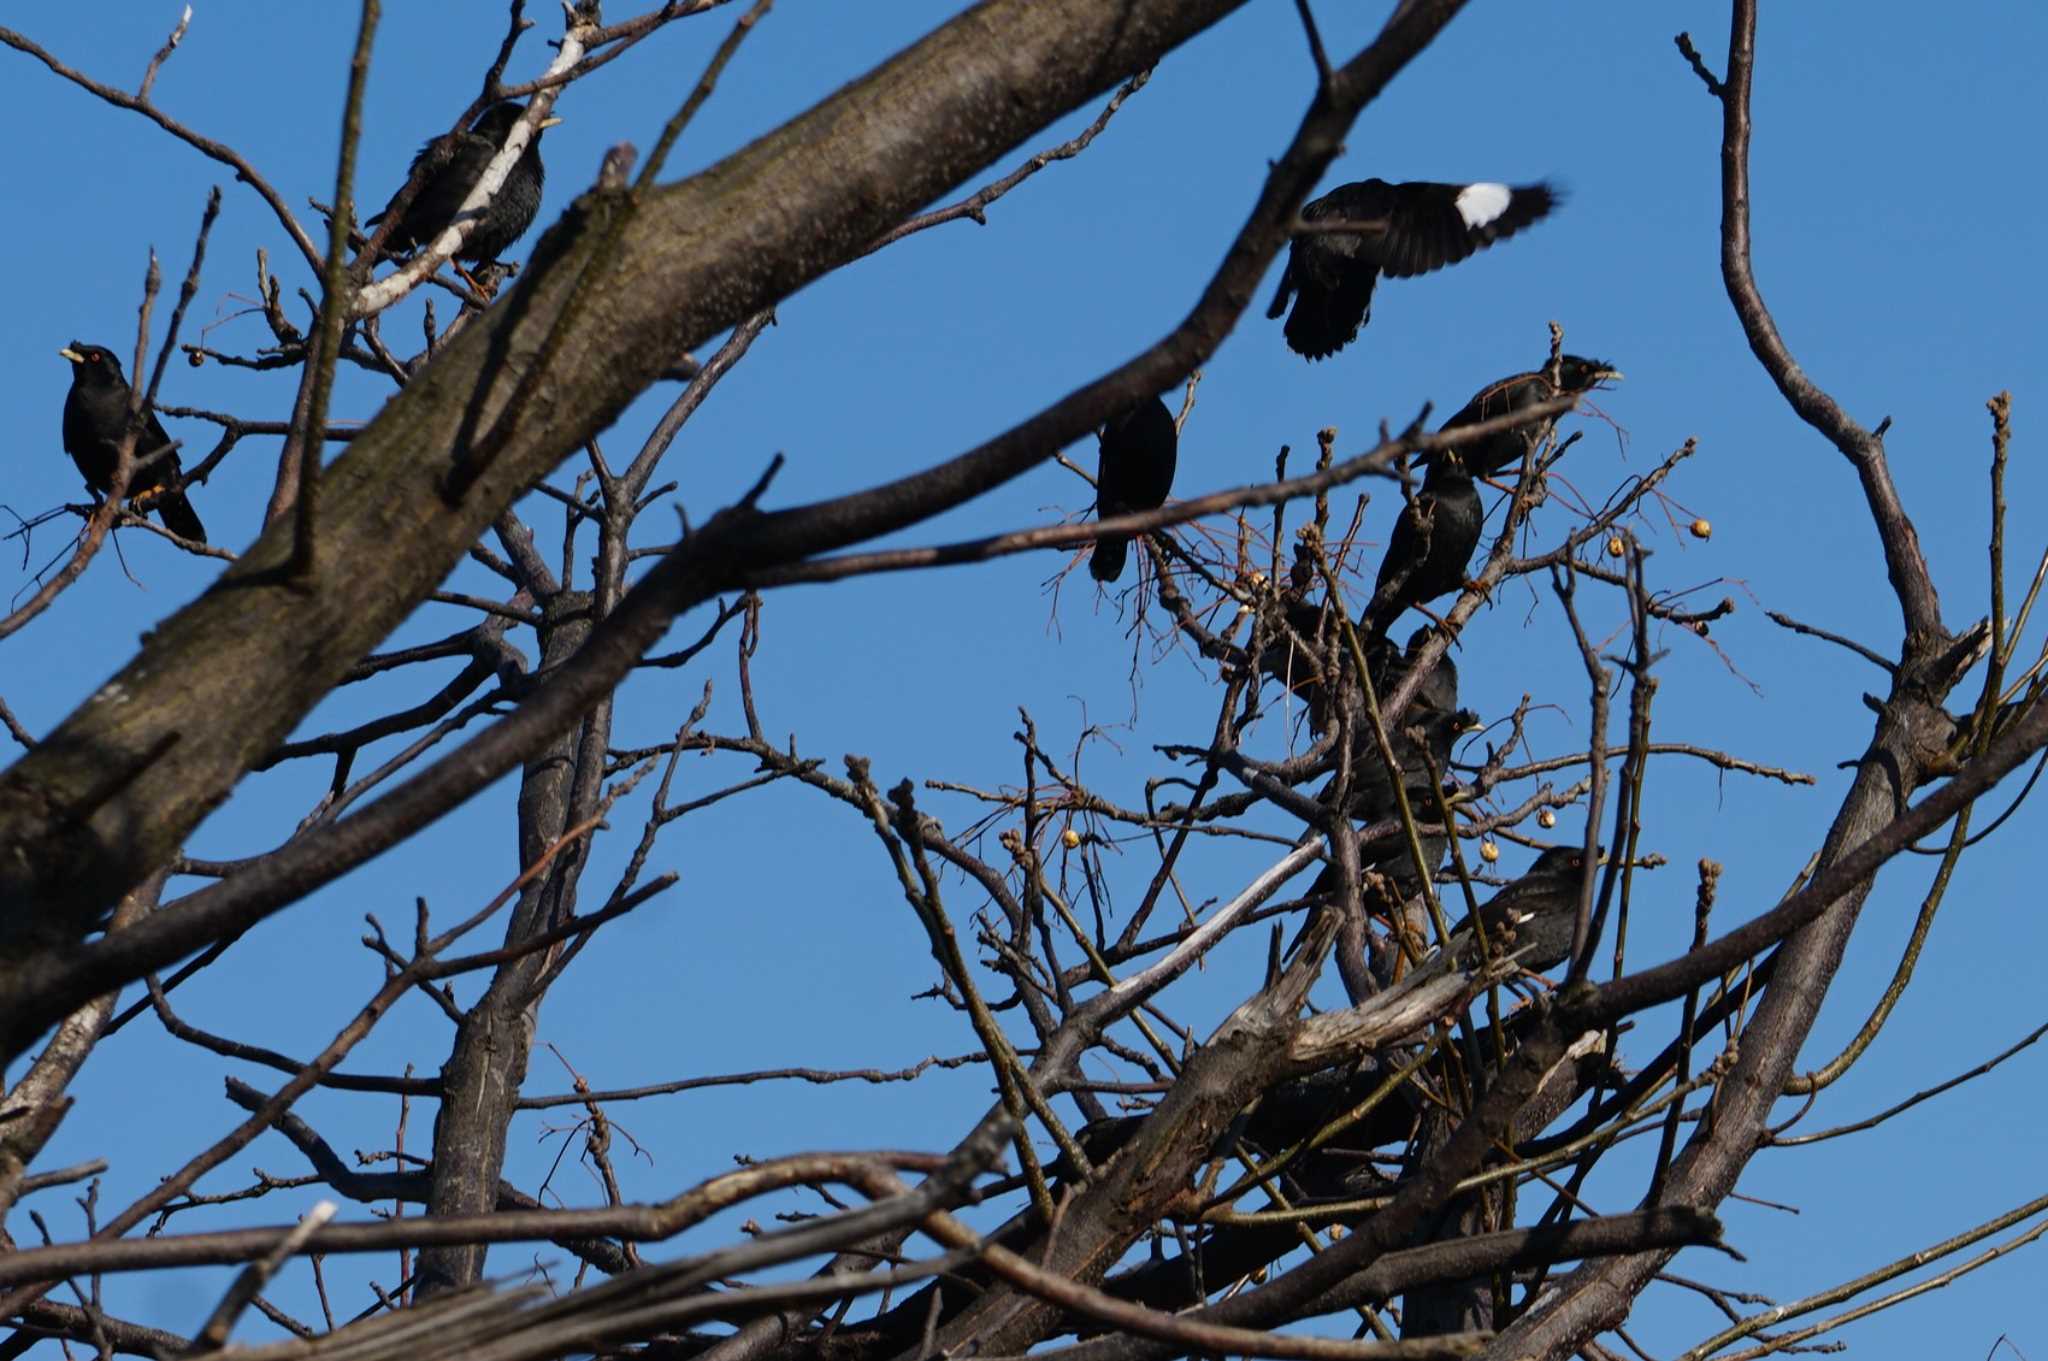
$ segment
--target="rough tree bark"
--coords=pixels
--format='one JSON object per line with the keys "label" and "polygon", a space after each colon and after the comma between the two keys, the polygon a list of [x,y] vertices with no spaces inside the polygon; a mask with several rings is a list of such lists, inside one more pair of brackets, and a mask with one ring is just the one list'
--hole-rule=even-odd
{"label": "rough tree bark", "polygon": [[[174,853],[188,833],[362,655],[406,616],[512,500],[608,423],[681,353],[857,255],[878,235],[1027,136],[1160,56],[1241,4],[1243,0],[988,0],[775,133],[689,180],[635,197],[628,191],[592,191],[540,242],[520,286],[438,354],[324,473],[315,569],[292,573],[293,527],[275,523],[209,591],[154,629],[135,659],[0,779],[0,996],[10,996],[53,955],[92,932],[122,893]],[[13,1055],[51,1018],[9,1024],[3,1050]]]}

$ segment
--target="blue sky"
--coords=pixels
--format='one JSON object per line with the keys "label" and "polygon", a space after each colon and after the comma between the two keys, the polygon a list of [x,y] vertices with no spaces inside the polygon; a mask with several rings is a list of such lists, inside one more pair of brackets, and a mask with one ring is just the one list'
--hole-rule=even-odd
{"label": "blue sky", "polygon": [[[1254,308],[1209,365],[1181,445],[1179,496],[1265,478],[1283,442],[1302,465],[1326,425],[1354,452],[1431,401],[1440,418],[1488,380],[1540,362],[1547,323],[1628,373],[1567,460],[1572,485],[1594,497],[1697,437],[1669,494],[1716,529],[1704,544],[1645,520],[1653,584],[1737,600],[1709,648],[1682,632],[1663,638],[1658,734],[1816,773],[1818,788],[1792,791],[1673,762],[1653,768],[1644,844],[1671,861],[1642,888],[1634,932],[1646,964],[1683,948],[1699,857],[1723,862],[1722,925],[1767,907],[1817,844],[1867,735],[1876,669],[1764,620],[1766,606],[1892,651],[1898,619],[1848,466],[1786,409],[1748,353],[1717,275],[1719,114],[1670,43],[1681,25],[1723,66],[1723,6],[1474,4],[1359,122],[1331,179],[1556,179],[1571,197],[1553,219],[1447,273],[1383,285],[1362,339],[1330,362],[1304,364]],[[1302,111],[1312,78],[1292,5],[1259,0],[1172,57],[1082,158],[1053,167],[972,223],[918,235],[802,291],[685,430],[663,473],[699,521],[786,455],[771,505],[848,491],[928,465],[1002,429],[1157,338],[1193,301]],[[2043,477],[2027,456],[2047,356],[2034,77],[2048,17],[2032,6],[1931,29],[1919,8],[1875,2],[1853,12],[1771,6],[1760,29],[1753,181],[1757,275],[1805,369],[1868,426],[1890,415],[1893,470],[1956,628],[1985,613],[1989,395],[2011,387],[2017,403],[2009,540],[2015,584],[2031,574]],[[666,832],[652,863],[682,875],[677,890],[601,935],[543,1010],[542,1035],[600,1087],[782,1065],[894,1067],[976,1047],[964,1019],[912,997],[935,978],[924,942],[867,830],[817,795],[779,786],[716,807]],[[1019,706],[1061,752],[1090,724],[1116,725],[1081,770],[1127,805],[1164,769],[1152,744],[1207,739],[1212,670],[1129,630],[1129,613],[1047,552],[971,568],[794,589],[769,598],[755,670],[764,725],[813,756],[868,755],[879,778],[1014,783]],[[246,307],[260,248],[292,289],[308,280],[264,206],[199,155],[7,51],[0,100],[15,207],[0,228],[17,271],[0,340],[0,405],[15,448],[1,501],[25,516],[80,494],[57,434],[67,367],[54,351],[74,337],[129,352],[148,249],[179,279],[209,184],[227,194],[185,338],[245,350],[265,339]],[[1799,1213],[1730,1201],[1724,1216],[1748,1264],[1688,1255],[1677,1271],[1791,1299],[1960,1230],[2032,1195],[2040,1061],[2027,1056],[1865,1137],[1758,1157],[1742,1189]],[[309,1056],[382,978],[357,941],[365,912],[402,931],[416,894],[452,921],[514,873],[505,784],[421,837],[266,924],[177,1000],[188,1020]],[[2032,1028],[2044,931],[2025,848],[2041,823],[2030,804],[1959,871],[1913,987],[1868,1058],[1822,1098],[1806,1129],[1862,1116],[1991,1054]],[[166,111],[242,149],[294,206],[329,195],[353,15],[346,8],[204,3],[155,90]],[[655,1199],[730,1166],[733,1154],[949,1143],[986,1101],[985,1073],[930,1074],[912,1088],[775,1086],[664,1098],[613,1112],[653,1157],[620,1162],[631,1195]],[[101,1206],[124,1204],[235,1121],[215,1061],[142,1022],[102,1047],[48,1164],[110,1157]],[[930,29],[952,6],[783,3],[754,34],[670,163],[675,176],[707,166]],[[36,733],[53,726],[214,570],[133,533],[80,584],[0,652],[0,694]],[[498,41],[501,5],[446,5],[393,12],[377,45],[360,163],[366,202],[396,186],[414,149],[466,105]],[[564,96],[546,144],[549,222],[621,139],[648,146],[731,21],[725,10],[675,27]],[[1585,680],[1547,598],[1515,585],[1466,634],[1463,701],[1493,720],[1533,693],[1538,750],[1584,745]],[[2012,1287],[2040,1271],[2024,1253],[1849,1332],[1857,1356],[1983,1354],[2001,1331],[2035,1355],[2048,1345]],[[1893,966],[1932,864],[1915,858],[1882,877],[1806,1059],[1824,1062],[1859,1025]],[[42,7],[24,31],[90,74],[132,89],[178,5]],[[255,775],[192,839],[195,856],[248,855],[287,834],[328,778],[325,766]],[[636,679],[620,711],[619,745],[661,741],[714,680],[713,729],[739,728],[729,639],[705,666]],[[1045,522],[1086,507],[1088,488],[1051,464],[901,540],[922,543]],[[239,548],[257,529],[276,442],[248,440],[194,498],[217,542]],[[162,400],[283,417],[293,378],[176,366]],[[108,1282],[111,1309],[174,1329],[196,1327],[227,1273]],[[420,1004],[400,1008],[347,1067],[431,1071],[446,1051],[446,1023]],[[299,1107],[342,1150],[388,1147],[396,1102],[319,1092]],[[1203,1034],[1257,982],[1249,939],[1188,984],[1175,1014]],[[1671,1354],[1716,1325],[1703,1302],[1671,1292],[1646,1299],[1630,1331],[1656,1354]],[[417,701],[446,679],[436,671],[344,693],[307,721],[310,734]],[[1191,898],[1228,897],[1262,862],[1240,848],[1203,848],[1187,869]],[[303,1166],[271,1135],[202,1184],[212,1192]],[[509,1176],[531,1188],[561,1144],[531,1115],[514,1127]],[[1332,52],[1355,50],[1389,6],[1318,6]],[[182,1230],[285,1218],[311,1191],[175,1221]],[[585,896],[607,887],[638,826],[630,811],[599,849]],[[705,793],[746,776],[743,762],[690,759],[676,788]],[[1112,892],[1134,902],[1155,864],[1142,842],[1112,861]],[[333,402],[339,419],[370,418],[387,390],[349,373]],[[631,409],[604,442],[633,449],[673,390]],[[544,9],[510,71],[538,71],[558,20]],[[442,636],[470,619],[430,606],[394,642]],[[1626,1209],[1641,1183],[1622,1157],[1599,1205]],[[63,547],[54,525],[39,532],[10,592]],[[1365,532],[1381,540],[1399,494],[1378,486]],[[528,1090],[565,1090],[559,1064],[539,1050]],[[61,1236],[80,1223],[57,1191],[36,1201]],[[596,1188],[566,1163],[556,1189],[583,1204]],[[1003,162],[1077,131],[1093,106]],[[976,810],[924,794],[950,828]],[[514,1273],[536,1254],[500,1248],[491,1269]],[[391,1286],[393,1262],[330,1263],[373,1276]],[[205,426],[171,422],[189,450],[211,443]],[[465,568],[450,586],[489,593],[495,579]],[[397,341],[418,336],[416,310],[386,325]],[[302,1277],[276,1298],[310,1315]],[[546,543],[560,516],[526,503]],[[956,920],[980,905],[956,885]]]}

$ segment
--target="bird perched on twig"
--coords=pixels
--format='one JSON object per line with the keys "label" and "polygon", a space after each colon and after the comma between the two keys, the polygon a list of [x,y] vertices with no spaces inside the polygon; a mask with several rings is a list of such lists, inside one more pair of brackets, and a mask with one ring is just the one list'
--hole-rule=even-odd
{"label": "bird perched on twig", "polygon": [[[1458,706],[1458,678],[1454,663],[1446,654],[1424,678],[1400,720],[1388,727],[1388,746],[1401,773],[1401,789],[1418,824],[1435,825],[1440,817],[1432,795],[1431,774],[1444,779],[1456,739],[1479,727],[1477,715]],[[1357,713],[1351,783],[1345,806],[1346,817],[1370,825],[1399,816],[1393,781],[1363,712]],[[1375,838],[1374,848],[1361,854],[1361,871],[1378,870],[1388,874],[1403,901],[1421,888],[1413,857],[1404,837],[1389,841]],[[1416,653],[1430,635],[1427,629],[1416,632],[1403,655],[1381,638],[1367,655],[1374,689],[1383,704],[1413,666]],[[1445,832],[1423,832],[1420,836],[1426,866],[1433,875],[1449,847]],[[1334,891],[1337,884],[1334,858],[1311,885],[1310,894]],[[1335,779],[1318,796],[1326,805],[1335,797]]]}
{"label": "bird perched on twig", "polygon": [[[1586,863],[1582,846],[1559,846],[1544,850],[1524,873],[1479,908],[1476,915],[1484,933],[1486,950],[1494,955],[1515,954],[1520,968],[1535,973],[1560,965],[1569,957]],[[1467,965],[1478,962],[1480,932],[1474,929],[1471,914],[1452,928],[1445,955]]]}
{"label": "bird perched on twig", "polygon": [[[1419,753],[1426,750],[1435,769],[1442,774],[1457,736],[1471,729],[1477,716],[1458,707],[1458,673],[1450,655],[1441,657],[1421,683],[1399,721],[1388,724],[1389,747],[1401,769],[1412,802],[1420,798],[1432,818],[1434,809],[1428,807],[1427,769]],[[1379,754],[1377,742],[1361,702],[1354,715],[1352,779],[1347,811],[1355,818],[1371,821],[1395,815],[1392,781]],[[1383,639],[1374,639],[1367,647],[1367,662],[1376,696],[1382,706],[1414,666],[1414,656],[1430,635],[1428,629],[1415,632],[1404,655]]]}
{"label": "bird perched on twig", "polygon": [[[451,223],[526,109],[519,103],[506,101],[485,110],[465,131],[440,136],[426,143],[412,160],[407,182],[425,170],[418,189],[389,238],[393,251],[406,252],[423,249]],[[539,208],[545,176],[538,148],[542,131],[562,121],[552,117],[540,121],[524,151],[455,254],[457,259],[478,262],[494,261],[528,230]],[[390,214],[392,204],[366,221],[373,229]]]}
{"label": "bird perched on twig", "polygon": [[[1440,428],[1446,431],[1477,424],[1565,396],[1585,393],[1624,376],[1607,362],[1570,355],[1560,355],[1554,377],[1549,367],[1500,379],[1480,390]],[[1474,477],[1495,476],[1520,465],[1527,451],[1541,446],[1554,429],[1559,416],[1555,415],[1460,445],[1463,462]]]}
{"label": "bird perched on twig", "polygon": [[[74,340],[58,352],[72,364],[72,380],[62,415],[62,444],[93,493],[101,497],[111,491],[121,444],[128,429],[131,391],[116,356],[107,348]],[[207,541],[203,524],[178,484],[183,470],[171,440],[152,411],[143,410],[131,455],[139,466],[127,490],[130,501],[154,508],[167,528],[184,539],[203,544]]]}
{"label": "bird perched on twig", "polygon": [[[1097,518],[1158,508],[1169,494],[1176,468],[1178,433],[1172,412],[1161,398],[1156,398],[1141,402],[1111,420],[1099,431],[1099,464],[1097,482]],[[1116,581],[1125,567],[1130,542],[1127,535],[1105,535],[1098,539],[1090,559],[1090,574],[1101,583]]]}
{"label": "bird perched on twig", "polygon": [[1488,182],[1460,184],[1367,180],[1340,186],[1301,208],[1304,223],[1343,223],[1345,228],[1304,233],[1294,239],[1268,318],[1279,318],[1294,301],[1284,329],[1289,347],[1313,361],[1334,353],[1350,342],[1367,321],[1378,276],[1405,277],[1427,273],[1462,260],[1546,216],[1562,198],[1551,185],[1541,182],[1517,186]]}
{"label": "bird perched on twig", "polygon": [[1361,624],[1370,635],[1381,636],[1404,610],[1463,587],[1467,568],[1480,537],[1484,516],[1476,486],[1457,450],[1445,450],[1432,456],[1421,487],[1403,508],[1395,524],[1376,579],[1374,594],[1363,614]]}

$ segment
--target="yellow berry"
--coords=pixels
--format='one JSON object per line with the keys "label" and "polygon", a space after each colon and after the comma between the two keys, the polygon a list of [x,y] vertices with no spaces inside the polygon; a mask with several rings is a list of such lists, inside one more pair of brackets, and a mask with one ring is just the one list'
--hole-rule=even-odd
{"label": "yellow berry", "polygon": [[1542,809],[1538,816],[1539,825],[1546,829],[1554,828],[1557,821],[1555,813],[1549,809]]}
{"label": "yellow berry", "polygon": [[1625,548],[1623,539],[1619,535],[1609,536],[1606,545],[1606,550],[1609,556],[1618,558],[1624,554]]}
{"label": "yellow berry", "polygon": [[1499,860],[1500,852],[1498,845],[1490,840],[1483,840],[1480,846],[1480,853],[1482,860],[1490,864]]}
{"label": "yellow berry", "polygon": [[1061,835],[1062,844],[1069,850],[1078,848],[1083,840],[1079,832],[1070,827],[1064,830]]}
{"label": "yellow berry", "polygon": [[1702,517],[1692,521],[1689,527],[1690,532],[1695,538],[1703,540],[1710,539],[1712,532],[1712,526],[1710,521]]}

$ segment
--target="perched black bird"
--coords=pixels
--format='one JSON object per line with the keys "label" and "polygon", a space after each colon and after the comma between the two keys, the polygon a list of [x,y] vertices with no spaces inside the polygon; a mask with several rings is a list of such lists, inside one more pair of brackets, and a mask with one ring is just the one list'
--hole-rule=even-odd
{"label": "perched black bird", "polygon": [[[450,224],[525,110],[516,102],[501,102],[484,111],[466,131],[440,136],[426,143],[411,162],[411,173],[426,169],[426,176],[389,239],[393,251],[408,252],[424,248]],[[480,262],[494,261],[527,231],[538,211],[545,175],[538,149],[541,131],[562,121],[550,117],[541,121],[530,141],[456,254],[457,259]],[[366,221],[373,229],[391,212],[389,206]]]}
{"label": "perched black bird", "polygon": [[[117,358],[109,349],[75,340],[58,352],[72,364],[72,380],[62,416],[62,444],[95,496],[111,491],[121,441],[127,430],[131,391]],[[165,525],[180,537],[200,543],[207,542],[204,527],[182,490],[173,489],[183,470],[176,452],[169,452],[134,474],[128,489],[129,500],[152,505]],[[132,453],[138,462],[168,447],[172,442],[153,412],[144,411]]]}
{"label": "perched black bird", "polygon": [[[1472,729],[1477,720],[1473,712],[1458,708],[1458,673],[1448,654],[1437,661],[1398,720],[1388,725],[1389,746],[1402,770],[1404,785],[1419,815],[1433,821],[1434,807],[1428,796],[1427,769],[1419,754],[1426,749],[1435,768],[1442,775],[1456,737]],[[1354,722],[1351,789],[1347,812],[1354,818],[1369,822],[1395,816],[1397,809],[1390,779],[1369,722],[1361,707]],[[1412,668],[1414,655],[1430,634],[1426,628],[1414,634],[1404,655],[1381,637],[1367,644],[1367,661],[1375,693],[1382,706]],[[1322,796],[1326,802],[1334,788],[1334,779]]]}
{"label": "perched black bird", "polygon": [[[1099,433],[1099,465],[1097,483],[1097,518],[1152,509],[1162,505],[1170,491],[1176,467],[1178,434],[1173,415],[1162,398],[1141,402],[1108,422]],[[1097,540],[1090,562],[1091,575],[1100,582],[1112,582],[1122,575],[1130,544],[1127,536],[1107,535]]]}
{"label": "perched black bird", "polygon": [[1432,459],[1419,490],[1398,516],[1377,576],[1374,594],[1361,619],[1369,634],[1384,636],[1389,625],[1406,609],[1462,587],[1485,520],[1476,485],[1455,451],[1445,451]]}
{"label": "perched black bird", "polygon": [[1355,230],[1303,234],[1294,239],[1268,318],[1280,318],[1294,294],[1294,306],[1284,328],[1289,347],[1312,360],[1331,355],[1350,342],[1367,320],[1377,278],[1418,276],[1457,262],[1543,218],[1561,199],[1548,183],[1513,186],[1496,183],[1448,184],[1428,182],[1392,183],[1371,179],[1341,186],[1302,207],[1302,221],[1355,223]]}
{"label": "perched black bird", "polygon": [[[1559,397],[1587,392],[1624,375],[1606,362],[1563,354],[1559,359],[1555,383],[1548,368],[1498,380],[1479,391],[1440,428],[1445,431],[1490,420]],[[1556,425],[1556,415],[1462,445],[1459,451],[1468,470],[1476,477],[1494,476],[1519,466],[1528,450],[1541,446]]]}
{"label": "perched black bird", "polygon": [[[1337,1195],[1344,1175],[1355,1172],[1359,1161],[1351,1149],[1399,1142],[1409,1136],[1415,1111],[1404,1099],[1369,1101],[1375,1089],[1385,1082],[1385,1070],[1362,1064],[1357,1070],[1323,1071],[1269,1088],[1214,1142],[1215,1155],[1226,1157],[1243,1145],[1273,1153],[1307,1141],[1348,1110],[1363,1117],[1346,1128],[1347,1140],[1338,1147],[1297,1158],[1288,1169],[1289,1178],[1299,1178],[1312,1194]],[[1098,1169],[1126,1147],[1152,1112],[1098,1118],[1073,1131],[1076,1141]],[[1077,1176],[1074,1166],[1063,1151],[1047,1170],[1070,1181]],[[1184,1279],[1188,1265],[1172,1262]]]}
{"label": "perched black bird", "polygon": [[[1415,666],[1417,654],[1434,632],[1430,627],[1416,629],[1410,637],[1405,652],[1395,653],[1391,643],[1379,639],[1378,652],[1368,651],[1369,665],[1379,659],[1372,672],[1376,693],[1383,705]],[[1458,707],[1458,672],[1452,656],[1446,651],[1418,685],[1410,713],[1431,709],[1441,713],[1454,712]]]}
{"label": "perched black bird", "polygon": [[[1478,727],[1477,715],[1458,707],[1458,672],[1447,654],[1423,680],[1400,720],[1389,727],[1389,747],[1401,772],[1402,789],[1418,824],[1435,824],[1439,817],[1431,791],[1430,770],[1444,777],[1456,739]],[[1399,816],[1393,782],[1370,730],[1361,728],[1354,736],[1352,780],[1345,808],[1346,816],[1370,826]],[[1390,875],[1403,901],[1421,888],[1412,855],[1404,838],[1374,841],[1361,856],[1361,870],[1379,870]],[[1413,636],[1406,654],[1398,653],[1381,638],[1367,655],[1375,690],[1383,704],[1412,666],[1414,655],[1429,635],[1426,629]],[[1427,866],[1433,875],[1449,848],[1445,833],[1425,833],[1420,837]],[[1333,859],[1310,888],[1311,894],[1334,891],[1337,882]],[[1318,796],[1326,805],[1335,794],[1335,779]]]}
{"label": "perched black bird", "polygon": [[[1311,729],[1319,734],[1326,728],[1332,697],[1325,670],[1334,667],[1335,675],[1345,675],[1344,647],[1334,612],[1325,626],[1325,602],[1290,593],[1280,598],[1277,610],[1269,610],[1265,634],[1267,640],[1256,660],[1261,671],[1275,679],[1309,704]],[[1377,674],[1381,664],[1369,654],[1369,663]],[[1372,639],[1362,639],[1370,654]],[[1392,649],[1382,641],[1382,647],[1390,653]]]}
{"label": "perched black bird", "polygon": [[[1444,772],[1456,739],[1478,728],[1478,718],[1471,710],[1442,711],[1430,709],[1401,724],[1401,731],[1389,733],[1390,745],[1402,769],[1404,794],[1419,828],[1439,825],[1439,815],[1426,773],[1432,764],[1439,773]],[[1347,814],[1368,827],[1400,816],[1391,780],[1375,751],[1363,759],[1364,770],[1354,770],[1352,796],[1347,802]],[[1404,832],[1389,838],[1376,835],[1361,847],[1360,872],[1380,871],[1389,877],[1401,902],[1419,892],[1422,883]],[[1423,830],[1418,833],[1425,866],[1432,877],[1441,866],[1449,848],[1448,832]],[[1310,895],[1336,891],[1337,873],[1334,860],[1326,864],[1309,889]],[[1430,762],[1425,764],[1413,734],[1419,732],[1427,746]],[[1333,791],[1327,786],[1322,797],[1327,800]]]}
{"label": "perched black bird", "polygon": [[[1563,846],[1544,850],[1526,872],[1478,909],[1477,917],[1484,928],[1487,949],[1494,954],[1518,953],[1517,964],[1534,973],[1562,964],[1569,956],[1585,865],[1583,847]],[[1478,961],[1478,937],[1469,915],[1452,928],[1450,946],[1465,963]]]}

